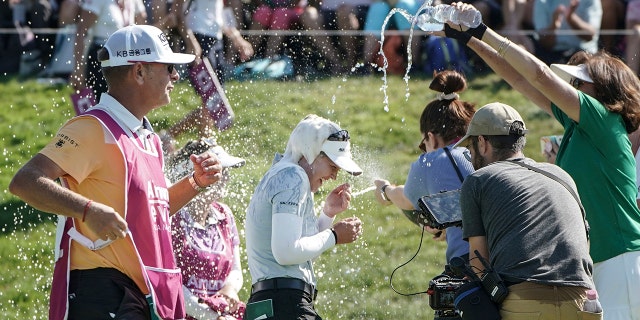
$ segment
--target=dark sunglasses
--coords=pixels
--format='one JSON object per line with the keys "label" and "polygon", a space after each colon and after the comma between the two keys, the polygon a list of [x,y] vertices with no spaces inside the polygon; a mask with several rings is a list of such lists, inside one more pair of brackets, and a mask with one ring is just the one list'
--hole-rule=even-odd
{"label": "dark sunglasses", "polygon": [[327,139],[329,141],[348,141],[351,139],[347,130],[341,130],[339,131],[334,133],[330,135],[329,136]]}
{"label": "dark sunglasses", "polygon": [[[175,65],[173,64],[165,64],[167,67],[167,72],[168,70],[169,74],[173,74],[173,72],[175,69]],[[147,64],[154,64],[158,62],[151,62],[137,61],[131,60],[127,62],[133,63],[140,62],[138,63]],[[165,63],[161,63],[159,64],[163,64]]]}
{"label": "dark sunglasses", "polygon": [[418,146],[418,147],[423,153],[426,152],[427,152],[426,147],[426,138],[423,138]]}
{"label": "dark sunglasses", "polygon": [[575,88],[578,89],[584,82],[584,81],[578,78],[573,78],[570,80],[570,84]]}

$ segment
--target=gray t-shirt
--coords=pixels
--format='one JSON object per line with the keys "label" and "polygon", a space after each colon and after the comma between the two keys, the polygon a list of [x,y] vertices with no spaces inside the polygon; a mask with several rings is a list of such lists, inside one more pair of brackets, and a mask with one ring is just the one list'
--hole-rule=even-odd
{"label": "gray t-shirt", "polygon": [[249,270],[252,277],[252,283],[267,279],[278,277],[293,277],[315,285],[316,281],[313,271],[312,261],[293,265],[280,265],[274,257],[271,246],[272,230],[272,215],[276,213],[289,213],[302,217],[303,221],[302,232],[302,237],[318,234],[317,219],[314,210],[314,199],[306,173],[300,166],[281,160],[269,169],[256,188],[248,207],[245,224],[246,246]]}
{"label": "gray t-shirt", "polygon": [[[512,163],[501,161],[489,165],[474,172],[466,178],[461,191],[461,205],[463,216],[463,237],[467,238],[477,236],[486,236],[491,266],[504,278],[510,281],[521,280],[550,285],[592,287],[592,261],[589,254],[584,223],[579,206],[567,189],[558,182],[541,174]],[[575,184],[569,175],[557,166],[545,163],[537,163],[530,159],[523,159],[524,163],[538,167],[557,176],[571,186],[577,194]]]}

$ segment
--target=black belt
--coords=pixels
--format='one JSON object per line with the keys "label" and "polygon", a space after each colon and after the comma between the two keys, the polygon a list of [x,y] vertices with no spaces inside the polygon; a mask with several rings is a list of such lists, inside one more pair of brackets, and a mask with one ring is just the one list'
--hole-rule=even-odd
{"label": "black belt", "polygon": [[266,290],[289,289],[299,290],[309,294],[312,299],[315,300],[317,293],[317,291],[314,286],[311,285],[302,280],[294,278],[273,278],[271,279],[259,281],[252,285],[252,294],[258,292]]}

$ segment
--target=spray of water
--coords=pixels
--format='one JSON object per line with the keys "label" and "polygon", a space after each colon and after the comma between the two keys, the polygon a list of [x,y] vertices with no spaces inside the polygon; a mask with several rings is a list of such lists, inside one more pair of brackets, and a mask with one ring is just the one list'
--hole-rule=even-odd
{"label": "spray of water", "polygon": [[406,91],[405,95],[405,99],[408,100],[410,96],[409,87],[409,81],[410,77],[409,75],[412,65],[412,53],[411,44],[413,40],[413,34],[418,15],[428,7],[432,5],[432,0],[425,0],[414,16],[403,9],[393,8],[386,16],[381,29],[381,36],[379,53],[383,58],[383,65],[382,69],[383,73],[383,84],[381,87],[381,91],[383,91],[384,97],[383,104],[384,102],[384,110],[389,113],[389,101],[387,93],[388,84],[387,81],[387,75],[388,61],[383,51],[383,46],[385,35],[386,26],[390,18],[397,13],[402,15],[407,21],[411,22],[411,26],[409,30],[409,35],[407,49],[408,62],[403,79],[405,82]]}

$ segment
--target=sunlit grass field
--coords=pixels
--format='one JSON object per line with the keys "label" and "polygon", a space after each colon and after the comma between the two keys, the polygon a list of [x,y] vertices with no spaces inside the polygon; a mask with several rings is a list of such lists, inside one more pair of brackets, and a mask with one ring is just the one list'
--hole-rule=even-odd
{"label": "sunlit grass field", "polygon": [[[324,186],[316,196],[318,206],[333,186],[346,181],[351,183],[354,192],[370,187],[374,178],[382,177],[399,184],[403,183],[411,163],[418,155],[417,146],[420,140],[418,121],[423,108],[436,95],[427,88],[431,78],[412,77],[407,83],[399,77],[389,77],[387,85],[388,106],[384,102],[383,81],[379,75],[325,79],[312,82],[290,82],[270,81],[226,83],[227,94],[236,114],[235,124],[231,129],[216,134],[216,138],[230,153],[247,159],[247,165],[233,171],[226,202],[233,209],[244,241],[243,228],[245,209],[255,186],[270,164],[275,152],[282,152],[292,129],[306,114],[314,113],[337,122],[351,133],[352,146],[356,160],[366,172],[355,179],[341,172],[337,180]],[[0,152],[0,177],[2,213],[0,217],[0,319],[46,319],[52,268],[55,216],[36,211],[7,192],[7,185],[18,168],[49,141],[58,129],[73,113],[69,98],[70,90],[67,86],[48,86],[32,80],[21,82],[14,78],[0,78]],[[353,199],[351,208],[342,216],[358,216],[364,221],[364,236],[354,244],[334,247],[315,261],[315,269],[319,276],[317,308],[324,319],[429,319],[432,315],[426,294],[407,296],[396,293],[389,285],[391,272],[414,255],[420,244],[421,230],[406,219],[396,207],[381,207],[370,192]],[[561,133],[559,125],[495,75],[485,75],[470,79],[468,90],[461,94],[461,98],[476,103],[477,107],[496,101],[507,103],[520,111],[530,131],[526,153],[530,157],[541,161],[539,137],[545,135]],[[444,263],[444,242],[435,242],[425,235],[421,250],[413,261],[396,271],[393,278],[393,285],[398,292],[408,294],[426,291],[430,279],[442,271]],[[198,105],[199,100],[187,82],[180,82],[173,93],[171,104],[153,112],[148,116],[157,130],[168,127]],[[240,294],[242,299],[248,299],[251,279],[243,256],[245,285]],[[196,137],[194,132],[178,138],[180,145]]]}

